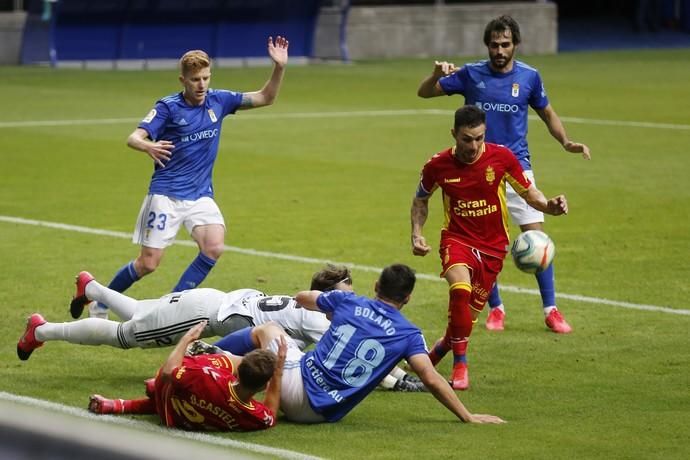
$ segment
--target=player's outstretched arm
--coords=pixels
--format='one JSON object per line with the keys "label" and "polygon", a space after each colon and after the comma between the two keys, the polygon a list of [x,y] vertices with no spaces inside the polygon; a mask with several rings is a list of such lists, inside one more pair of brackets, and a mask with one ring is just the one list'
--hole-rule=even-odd
{"label": "player's outstretched arm", "polygon": [[591,154],[588,146],[584,144],[571,141],[568,137],[562,122],[550,104],[545,107],[545,108],[536,110],[537,113],[542,120],[546,125],[550,133],[563,147],[567,151],[571,153],[578,153],[582,154],[583,159],[590,160],[591,158]]}
{"label": "player's outstretched arm", "polygon": [[445,94],[438,81],[442,77],[451,74],[457,70],[456,66],[452,63],[444,61],[435,61],[432,73],[420,83],[417,94],[419,97],[428,98],[440,96]]}
{"label": "player's outstretched arm", "polygon": [[249,109],[261,107],[273,104],[277,97],[283,80],[286,65],[288,61],[288,51],[289,43],[287,39],[281,36],[276,36],[275,42],[272,37],[268,37],[268,53],[274,64],[272,73],[270,78],[260,90],[253,92],[244,93],[239,109]]}
{"label": "player's outstretched arm", "polygon": [[505,423],[505,421],[499,417],[486,414],[471,414],[459,399],[449,384],[436,370],[426,354],[418,354],[411,357],[408,362],[412,368],[418,375],[424,384],[438,401],[465,423]]}
{"label": "player's outstretched arm", "polygon": [[316,311],[320,311],[316,303],[318,297],[323,291],[313,290],[311,291],[300,291],[295,295],[295,299],[298,304],[307,309]]}
{"label": "player's outstretched arm", "polygon": [[520,196],[532,207],[546,214],[556,216],[568,213],[568,204],[565,195],[559,195],[550,199],[547,199],[542,192],[533,185],[525,192]]}
{"label": "player's outstretched arm", "polygon": [[169,380],[172,378],[172,371],[182,364],[188,345],[199,338],[207,325],[207,321],[202,321],[190,329],[180,340],[167,359],[161,370],[161,374],[164,379]]}

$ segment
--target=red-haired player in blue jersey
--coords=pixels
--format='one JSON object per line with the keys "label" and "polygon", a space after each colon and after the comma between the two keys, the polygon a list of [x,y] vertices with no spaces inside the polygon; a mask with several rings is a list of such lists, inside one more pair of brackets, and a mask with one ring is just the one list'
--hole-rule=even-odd
{"label": "red-haired player in blue jersey", "polygon": [[531,207],[552,215],[567,214],[567,203],[563,194],[548,200],[530,181],[517,160],[507,147],[484,142],[486,127],[485,113],[476,106],[466,105],[456,111],[454,125],[451,131],[456,145],[433,156],[424,166],[411,209],[411,242],[414,255],[425,256],[431,249],[422,233],[428,214],[428,200],[437,188],[442,190],[445,219],[439,250],[442,262],[442,273],[449,285],[448,325],[445,335],[435,344],[430,353],[430,360],[436,365],[449,350],[453,351],[454,363],[450,382],[454,389],[465,390],[469,385],[466,356],[468,341],[474,321],[483,308],[490,290],[502,268],[509,241],[505,195],[507,182]]}
{"label": "red-haired player in blue jersey", "polygon": [[[279,35],[275,40],[268,38],[268,53],[273,62],[273,71],[265,85],[258,91],[244,93],[210,88],[211,60],[203,50],[193,50],[185,53],[180,60],[180,82],[184,90],[159,100],[128,138],[127,145],[131,148],[143,152],[153,160],[155,168],[147,195],[144,199],[134,231],[133,242],[142,246],[138,257],[125,265],[117,272],[108,287],[122,293],[142,277],[156,270],[163,256],[164,249],[173,242],[180,228],[183,224],[199,247],[199,253],[185,271],[171,292],[179,292],[197,287],[206,277],[224,250],[225,220],[213,197],[212,173],[218,150],[223,119],[239,110],[256,108],[271,105],[278,96],[288,59],[288,41]],[[106,305],[95,303],[89,306],[90,316],[105,317],[107,313]]]}
{"label": "red-haired player in blue jersey", "polygon": [[[484,42],[487,47],[489,59],[465,65],[458,69],[453,63],[436,61],[432,74],[423,81],[418,90],[418,96],[426,98],[444,95],[462,94],[465,98],[465,104],[478,106],[487,113],[486,141],[504,145],[517,157],[533,184],[534,178],[527,142],[528,118],[529,107],[533,108],[546,125],[550,133],[563,147],[567,152],[580,153],[584,159],[591,159],[588,146],[570,140],[559,117],[549,103],[539,72],[526,64],[515,59],[515,52],[521,41],[519,24],[509,16],[501,16],[489,22],[484,31]],[[569,333],[572,329],[556,307],[553,263],[544,271],[536,275],[541,295],[546,325],[553,331],[559,333]],[[508,209],[514,222],[523,230],[543,230],[544,215],[527,204],[508,183],[507,191]],[[491,308],[486,325],[489,330],[503,330],[505,313],[498,286],[494,285],[488,300]]]}

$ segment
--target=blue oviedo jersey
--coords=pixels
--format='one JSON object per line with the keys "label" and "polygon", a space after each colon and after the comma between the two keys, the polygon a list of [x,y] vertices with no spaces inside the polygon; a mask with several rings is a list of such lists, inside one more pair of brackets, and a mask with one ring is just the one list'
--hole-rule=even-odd
{"label": "blue oviedo jersey", "polygon": [[371,392],[399,361],[417,354],[426,354],[426,347],[421,331],[404,317],[397,309],[382,302],[342,291],[331,291],[318,296],[317,305],[323,312],[332,313],[331,326],[312,351],[307,352],[300,363],[304,386],[312,408],[330,421],[337,421],[343,417]]}
{"label": "blue oviedo jersey", "polygon": [[199,106],[190,106],[184,99],[181,92],[161,99],[138,126],[148,132],[150,138],[155,141],[164,140],[170,141],[175,146],[170,159],[163,168],[156,164],[149,189],[149,194],[159,194],[182,200],[194,200],[204,197],[213,197],[212,176],[214,164],[218,150],[222,122],[225,116],[235,113],[242,100],[242,94],[230,91],[209,89],[203,104]]}
{"label": "blue oviedo jersey", "polygon": [[485,60],[476,63],[466,64],[454,73],[439,79],[439,84],[447,95],[462,94],[465,98],[465,105],[475,105],[486,111],[487,125],[486,138],[488,142],[505,145],[514,153],[525,170],[531,170],[530,156],[527,143],[528,119],[529,106],[535,109],[543,109],[549,104],[540,75],[537,70],[520,61],[514,61],[513,69],[507,73],[494,72],[489,66],[489,61]]}

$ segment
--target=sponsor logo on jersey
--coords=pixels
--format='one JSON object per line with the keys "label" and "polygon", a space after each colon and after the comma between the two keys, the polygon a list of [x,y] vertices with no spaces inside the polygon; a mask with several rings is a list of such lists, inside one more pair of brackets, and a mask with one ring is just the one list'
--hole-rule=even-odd
{"label": "sponsor logo on jersey", "polygon": [[213,109],[208,109],[208,113],[210,118],[213,123],[217,122],[217,118],[215,113],[214,113]]}
{"label": "sponsor logo on jersey", "polygon": [[518,97],[519,95],[519,84],[517,83],[513,83],[511,93],[513,97]]}
{"label": "sponsor logo on jersey", "polygon": [[142,121],[142,122],[146,123],[150,123],[154,118],[157,114],[157,113],[156,109],[152,109],[144,118]]}
{"label": "sponsor logo on jersey", "polygon": [[444,183],[457,183],[461,182],[462,178],[445,178],[444,181]]}
{"label": "sponsor logo on jersey", "polygon": [[491,185],[492,185],[495,180],[495,173],[494,169],[490,166],[488,166],[485,172],[485,178],[487,182]]}
{"label": "sponsor logo on jersey", "polygon": [[481,89],[485,89],[486,87],[485,83],[482,81],[480,81],[477,85],[476,83],[476,88]]}
{"label": "sponsor logo on jersey", "polygon": [[181,142],[193,142],[205,139],[208,139],[216,137],[219,135],[219,128],[209,130],[205,130],[194,133],[187,135],[181,137]]}
{"label": "sponsor logo on jersey", "polygon": [[471,201],[458,200],[455,207],[452,208],[456,215],[463,217],[482,217],[496,212],[498,209],[497,205],[488,203],[487,200],[482,199],[480,200],[469,200]]}
{"label": "sponsor logo on jersey", "polygon": [[486,112],[494,112],[515,113],[519,113],[519,105],[515,104],[495,103],[478,101],[474,104]]}
{"label": "sponsor logo on jersey", "polygon": [[182,126],[186,126],[188,123],[184,118],[180,118],[177,122],[178,125]]}

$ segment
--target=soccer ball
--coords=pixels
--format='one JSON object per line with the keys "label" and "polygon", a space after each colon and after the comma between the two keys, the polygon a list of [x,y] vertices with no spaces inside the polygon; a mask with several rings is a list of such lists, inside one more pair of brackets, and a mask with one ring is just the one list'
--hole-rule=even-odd
{"label": "soccer ball", "polygon": [[511,248],[511,254],[514,262],[518,269],[527,273],[538,273],[548,268],[552,261],[555,255],[555,245],[548,235],[543,232],[536,230],[529,230],[518,235],[514,241]]}

